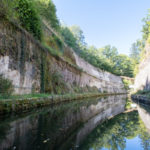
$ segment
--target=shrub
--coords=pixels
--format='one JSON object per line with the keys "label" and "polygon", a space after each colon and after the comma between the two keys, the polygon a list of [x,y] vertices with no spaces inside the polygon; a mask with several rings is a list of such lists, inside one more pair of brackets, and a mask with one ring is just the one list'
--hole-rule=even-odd
{"label": "shrub", "polygon": [[0,95],[5,98],[9,97],[13,92],[14,88],[11,81],[5,78],[1,75],[0,76]]}
{"label": "shrub", "polygon": [[5,18],[9,19],[14,20],[16,21],[17,15],[15,9],[15,4],[14,0],[1,0],[0,3],[0,18]]}
{"label": "shrub", "polygon": [[35,38],[36,37],[39,40],[41,40],[42,30],[41,26],[41,22],[37,11],[32,0],[17,0],[16,3],[16,8],[19,18],[20,21],[22,26],[27,30],[33,34]]}
{"label": "shrub", "polygon": [[34,0],[34,2],[35,2],[40,15],[42,18],[42,19],[44,18],[49,24],[50,22],[51,27],[56,30],[58,31],[60,28],[59,20],[58,19],[56,13],[56,8],[53,2],[51,1],[53,0]]}
{"label": "shrub", "polygon": [[126,90],[127,90],[131,89],[128,87],[132,84],[130,80],[124,79],[123,78],[123,83]]}

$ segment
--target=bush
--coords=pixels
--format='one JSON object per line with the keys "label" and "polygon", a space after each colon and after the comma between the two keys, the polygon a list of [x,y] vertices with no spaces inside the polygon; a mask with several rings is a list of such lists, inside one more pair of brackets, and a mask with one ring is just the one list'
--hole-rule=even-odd
{"label": "bush", "polygon": [[5,78],[1,75],[0,76],[0,95],[5,98],[9,97],[10,95],[11,97],[12,92],[13,94],[14,88],[11,81]]}
{"label": "bush", "polygon": [[36,4],[37,10],[38,8],[39,13],[43,20],[43,17],[51,26],[51,27],[57,31],[61,28],[60,27],[59,21],[56,14],[56,8],[53,2],[51,1],[53,0],[34,0],[34,1]]}
{"label": "bush", "polygon": [[34,8],[34,4],[33,1],[29,0],[17,0],[16,7],[17,12],[19,17],[19,19],[23,27],[34,35],[34,37],[35,37],[39,40],[41,40],[42,30],[41,26],[41,22],[37,11],[35,7]]}
{"label": "bush", "polygon": [[132,85],[131,81],[126,79],[123,79],[123,83],[126,90],[129,90],[130,89],[129,86]]}
{"label": "bush", "polygon": [[15,4],[16,4],[14,0],[1,0],[0,3],[0,18],[5,18],[9,19],[14,20],[16,21],[17,15],[15,9]]}
{"label": "bush", "polygon": [[0,5],[0,18],[6,18],[15,22],[21,24],[21,26],[25,28],[28,31],[33,34],[33,35],[36,39],[41,40],[42,32],[41,22],[38,11],[35,7],[35,3],[31,0],[1,0]]}

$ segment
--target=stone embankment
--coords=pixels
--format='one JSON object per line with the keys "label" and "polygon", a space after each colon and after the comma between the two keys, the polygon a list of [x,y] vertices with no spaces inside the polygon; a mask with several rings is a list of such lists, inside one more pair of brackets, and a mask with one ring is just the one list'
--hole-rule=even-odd
{"label": "stone embankment", "polygon": [[36,108],[40,108],[46,106],[48,106],[52,104],[56,104],[64,102],[66,102],[74,100],[80,100],[86,98],[90,98],[95,97],[115,95],[116,94],[110,93],[85,93],[83,94],[76,94],[70,95],[72,94],[64,95],[57,95],[51,96],[44,98],[33,98],[21,99],[17,99],[11,100],[13,99],[7,100],[1,100],[0,103],[0,115],[2,115],[14,113],[21,113],[30,111]]}

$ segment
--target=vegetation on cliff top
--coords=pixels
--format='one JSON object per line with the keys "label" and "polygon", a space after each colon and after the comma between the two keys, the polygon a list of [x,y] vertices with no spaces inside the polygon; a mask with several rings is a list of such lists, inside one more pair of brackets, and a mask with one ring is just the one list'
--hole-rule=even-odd
{"label": "vegetation on cliff top", "polygon": [[[14,21],[18,23],[28,31],[33,34],[34,37],[44,43],[49,47],[51,47],[57,51],[59,51],[63,54],[63,41],[69,46],[73,48],[73,49],[77,54],[96,67],[114,74],[119,75],[132,77],[133,76],[134,64],[132,59],[126,55],[118,54],[118,52],[116,48],[109,45],[106,46],[102,48],[98,49],[93,46],[88,46],[85,41],[84,37],[83,32],[79,27],[75,26],[69,27],[65,26],[61,26],[57,17],[56,13],[56,9],[54,3],[50,0],[2,0],[2,2],[0,5],[0,16],[2,16]],[[43,22],[43,20],[47,22],[60,36],[60,37],[53,35],[49,38],[45,36],[42,26]]]}
{"label": "vegetation on cliff top", "polygon": [[133,43],[130,51],[130,56],[133,60],[134,64],[134,77],[138,72],[138,68],[139,64],[142,60],[146,58],[146,54],[145,47],[147,43],[150,43],[150,9],[147,15],[143,20],[144,25],[143,26],[142,31],[143,35],[142,33],[142,37],[143,38],[139,39]]}

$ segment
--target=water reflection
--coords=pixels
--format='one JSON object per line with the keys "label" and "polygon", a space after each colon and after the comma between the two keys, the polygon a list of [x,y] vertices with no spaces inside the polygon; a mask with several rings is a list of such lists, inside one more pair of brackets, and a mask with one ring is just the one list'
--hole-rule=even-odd
{"label": "water reflection", "polygon": [[21,150],[38,150],[36,149],[44,150],[65,149],[65,150],[69,149],[73,146],[73,149],[82,142],[93,129],[100,123],[104,120],[111,117],[124,111],[125,101],[126,96],[120,96],[113,96],[106,98],[102,98],[94,99],[79,101],[63,104],[53,107],[48,108],[35,112],[23,117],[14,118],[3,120],[1,120],[0,125],[0,150],[8,150],[12,149]]}
{"label": "water reflection", "polygon": [[150,128],[150,112],[148,111],[150,107],[142,107],[138,105],[137,107],[138,109],[138,113],[137,111],[121,114],[108,121],[106,121],[93,130],[93,131],[84,141],[78,149],[87,150],[133,150],[131,149],[140,150],[150,150],[150,134],[147,132]]}
{"label": "water reflection", "polygon": [[137,105],[137,107],[139,114],[140,117],[148,131],[150,134],[150,106],[142,105]]}

